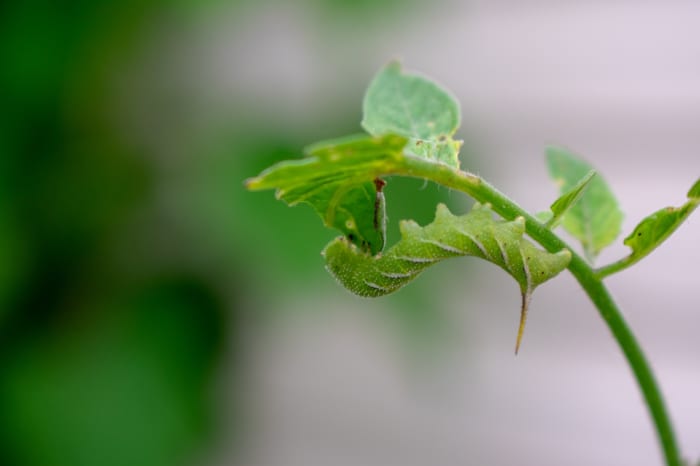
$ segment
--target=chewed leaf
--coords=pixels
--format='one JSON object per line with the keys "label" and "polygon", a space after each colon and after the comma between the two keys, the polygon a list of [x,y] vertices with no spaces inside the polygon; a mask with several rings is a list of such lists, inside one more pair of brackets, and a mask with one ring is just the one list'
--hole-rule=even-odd
{"label": "chewed leaf", "polygon": [[458,153],[461,142],[451,139],[460,124],[459,105],[449,92],[430,80],[421,76],[403,73],[399,62],[391,62],[378,73],[371,83],[364,97],[362,126],[369,133],[376,136],[391,133],[398,134],[411,139],[406,151],[414,155],[443,163],[459,169]]}
{"label": "chewed leaf", "polygon": [[[623,216],[616,199],[605,180],[598,174],[589,181],[585,192],[581,195],[580,199],[563,214],[562,225],[568,232],[581,241],[586,256],[591,260],[597,256],[601,250],[613,242],[620,232]],[[586,178],[593,168],[589,164],[565,149],[553,147],[549,147],[546,152],[548,169],[552,178],[559,184],[561,193],[567,193],[574,189],[582,178]]]}
{"label": "chewed leaf", "polygon": [[412,138],[406,146],[405,151],[407,154],[436,161],[457,168],[459,167],[458,156],[463,141],[455,140],[449,137],[443,139],[433,140],[428,140]]}
{"label": "chewed leaf", "polygon": [[596,174],[595,170],[591,170],[569,190],[563,194],[552,204],[550,208],[552,215],[547,222],[547,225],[550,229],[556,227],[564,215],[581,197],[584,193],[590,182]]}
{"label": "chewed leaf", "polygon": [[391,167],[403,159],[403,149],[408,140],[398,135],[387,135],[382,137],[358,136],[319,143],[307,148],[307,158],[281,162],[265,170],[257,177],[247,180],[246,185],[250,190],[276,189],[277,197],[292,206],[301,203],[309,203],[322,218],[325,225],[340,230],[354,244],[364,250],[374,254],[382,250],[384,243],[384,202],[381,190],[383,182],[378,178],[383,174],[391,171]]}
{"label": "chewed leaf", "polygon": [[632,249],[632,254],[626,259],[631,262],[635,262],[650,253],[675,231],[683,222],[697,207],[700,202],[700,180],[698,180],[688,194],[689,199],[685,204],[680,207],[668,207],[661,209],[645,218],[638,224],[630,235],[624,240],[624,244],[628,246]]}
{"label": "chewed leaf", "polygon": [[383,249],[385,216],[382,177],[398,173],[406,174],[407,160],[417,158],[459,169],[458,154],[462,142],[451,139],[459,124],[459,106],[447,91],[426,78],[402,73],[399,63],[390,63],[378,73],[365,94],[363,126],[372,136],[362,135],[321,142],[310,146],[306,151],[307,158],[281,162],[269,168],[256,177],[246,181],[247,188],[253,190],[276,189],[277,197],[292,206],[301,203],[310,204],[321,217],[325,225],[340,230],[348,240],[365,251],[375,254]]}
{"label": "chewed leaf", "polygon": [[441,203],[437,209],[435,220],[424,228],[412,221],[401,222],[402,240],[382,254],[372,255],[362,251],[343,237],[333,240],[324,250],[328,270],[341,284],[354,293],[362,296],[375,297],[396,291],[418,276],[424,269],[444,259],[468,255],[482,258],[499,266],[511,275],[519,284],[522,296],[521,321],[516,351],[519,345],[527,314],[528,304],[532,293],[537,286],[555,276],[566,268],[571,258],[571,253],[566,249],[553,254],[539,249],[523,237],[526,223],[522,217],[512,221],[495,220],[489,206],[476,204],[471,212],[462,216],[455,216]]}

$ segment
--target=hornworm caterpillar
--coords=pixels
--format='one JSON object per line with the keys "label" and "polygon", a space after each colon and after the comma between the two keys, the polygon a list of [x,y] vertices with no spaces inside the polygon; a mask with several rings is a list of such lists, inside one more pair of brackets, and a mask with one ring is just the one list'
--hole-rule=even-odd
{"label": "hornworm caterpillar", "polygon": [[329,272],[345,287],[352,292],[361,296],[376,297],[396,291],[418,276],[426,267],[448,258],[469,255],[479,257],[497,265],[510,274],[519,283],[522,297],[521,319],[516,346],[516,354],[519,347],[527,315],[529,301],[534,288],[566,269],[572,254],[566,249],[553,254],[537,248],[523,236],[525,231],[525,219],[520,217],[512,221],[495,220],[490,206],[476,203],[470,213],[462,216],[454,216],[443,203],[438,205],[435,220],[423,228],[413,221],[402,221],[400,225],[402,239],[384,253],[372,255],[362,251],[344,237],[339,237],[329,243],[323,251]]}

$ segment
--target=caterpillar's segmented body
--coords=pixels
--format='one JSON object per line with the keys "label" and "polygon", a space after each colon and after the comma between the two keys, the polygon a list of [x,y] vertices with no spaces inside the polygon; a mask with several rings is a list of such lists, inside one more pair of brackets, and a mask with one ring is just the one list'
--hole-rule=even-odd
{"label": "caterpillar's segmented body", "polygon": [[517,280],[523,292],[529,293],[538,285],[559,273],[568,265],[570,254],[566,249],[555,254],[538,249],[524,237],[525,223],[523,217],[510,222],[494,220],[492,212],[488,205],[476,204],[469,214],[462,216],[454,216],[445,205],[439,204],[434,222],[424,227],[412,221],[402,221],[401,226],[402,240],[385,252],[373,256],[363,252],[344,237],[335,238],[324,250],[328,270],[338,281],[355,294],[372,297],[380,296],[397,290],[419,275],[425,268],[447,258],[470,255],[485,259],[503,268]]}
{"label": "caterpillar's segmented body", "polygon": [[514,277],[519,284],[523,296],[521,322],[517,346],[522,335],[529,300],[532,292],[537,286],[566,269],[572,254],[567,250],[551,253],[539,249],[523,237],[525,230],[525,220],[521,217],[511,221],[495,220],[490,205],[475,204],[471,212],[462,216],[454,216],[444,204],[437,206],[435,221],[423,228],[413,221],[401,221],[401,240],[387,251],[373,256],[361,250],[344,237],[337,238],[327,245],[323,252],[329,272],[347,289],[360,296],[375,297],[391,293],[399,289],[415,278],[426,268],[444,259],[463,256],[476,256],[496,264]]}

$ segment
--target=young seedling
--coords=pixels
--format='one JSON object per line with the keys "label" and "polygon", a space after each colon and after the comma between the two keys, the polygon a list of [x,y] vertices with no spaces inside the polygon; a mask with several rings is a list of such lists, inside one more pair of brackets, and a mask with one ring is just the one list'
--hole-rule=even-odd
{"label": "young seedling", "polygon": [[[323,251],[328,271],[347,289],[361,296],[376,297],[396,291],[414,279],[427,267],[450,257],[474,256],[496,264],[512,276],[518,284],[522,295],[520,320],[515,349],[517,354],[521,342],[531,295],[537,286],[568,269],[579,282],[612,332],[632,369],[648,406],[668,466],[682,466],[682,460],[662,396],[650,367],[638,343],[604,284],[603,279],[636,263],[661,244],[700,205],[700,178],[691,188],[683,205],[661,209],[642,220],[623,243],[633,250],[626,258],[596,269],[591,265],[601,251],[613,242],[620,233],[623,215],[607,183],[588,163],[565,149],[552,147],[546,149],[547,167],[562,193],[547,212],[532,215],[477,175],[461,170],[458,156],[461,142],[453,137],[460,124],[459,105],[449,92],[425,77],[405,73],[398,62],[391,62],[380,71],[371,83],[364,98],[362,126],[367,133],[317,143],[307,148],[304,158],[277,163],[245,183],[249,190],[275,189],[277,197],[291,206],[301,203],[312,205],[326,226],[339,230],[342,235],[329,243]],[[385,202],[383,189],[386,177],[403,176],[421,178],[464,193],[477,201],[471,212],[460,216],[453,215],[444,205],[438,205],[434,221],[423,227],[410,220],[400,222],[401,240],[385,251]],[[559,224],[580,242],[584,255],[580,255],[553,231]]]}

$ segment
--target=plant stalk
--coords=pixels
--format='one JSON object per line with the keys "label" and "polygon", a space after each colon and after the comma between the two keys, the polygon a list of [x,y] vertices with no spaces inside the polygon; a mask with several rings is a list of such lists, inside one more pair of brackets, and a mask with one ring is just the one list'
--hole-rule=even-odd
{"label": "plant stalk", "polygon": [[645,256],[641,256],[633,260],[632,256],[627,256],[617,261],[607,265],[599,268],[595,270],[595,273],[598,278],[602,279],[608,276],[623,270],[629,267],[637,262]]}
{"label": "plant stalk", "polygon": [[565,248],[572,252],[572,259],[568,268],[589,297],[620,347],[637,381],[654,424],[667,466],[682,466],[682,460],[668,412],[661,392],[650,365],[630,328],[627,324],[620,310],[610,295],[602,280],[602,276],[598,273],[580,256],[576,253],[552,231],[495,188],[477,176],[426,160],[407,156],[405,161],[393,174],[424,178],[467,194],[479,202],[491,204],[493,210],[507,220],[512,220],[521,216],[526,219],[526,230],[529,236],[550,252],[556,252]]}

